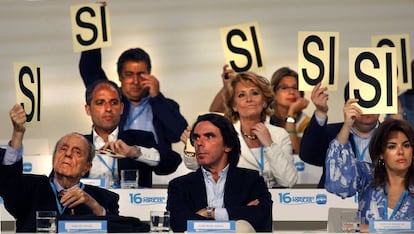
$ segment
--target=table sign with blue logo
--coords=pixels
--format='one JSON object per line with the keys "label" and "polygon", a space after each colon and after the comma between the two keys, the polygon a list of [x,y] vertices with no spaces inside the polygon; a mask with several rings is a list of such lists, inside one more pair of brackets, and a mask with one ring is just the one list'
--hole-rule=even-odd
{"label": "table sign with blue logo", "polygon": [[58,232],[61,233],[107,233],[107,221],[105,220],[84,220],[86,221],[78,220],[59,220],[58,223]]}
{"label": "table sign with blue logo", "polygon": [[203,232],[206,233],[212,232],[216,233],[220,232],[221,233],[234,233],[236,232],[235,221],[229,221],[197,220],[188,220],[187,223],[187,233]]}
{"label": "table sign with blue logo", "polygon": [[369,223],[369,232],[373,233],[374,232],[380,232],[385,233],[383,232],[390,233],[412,233],[414,230],[414,220],[370,220]]}

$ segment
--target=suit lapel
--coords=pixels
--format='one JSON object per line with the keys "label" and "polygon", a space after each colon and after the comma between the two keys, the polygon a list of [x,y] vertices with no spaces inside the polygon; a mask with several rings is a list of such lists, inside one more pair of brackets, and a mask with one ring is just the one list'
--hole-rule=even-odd
{"label": "suit lapel", "polygon": [[224,203],[227,207],[228,206],[232,204],[237,204],[236,200],[238,200],[237,198],[241,197],[240,196],[241,191],[239,191],[240,186],[241,187],[240,183],[243,182],[240,178],[242,178],[240,173],[237,169],[230,166],[228,172],[226,181],[225,186],[224,199]]}
{"label": "suit lapel", "polygon": [[190,179],[190,181],[188,181],[192,184],[189,186],[191,196],[190,197],[196,198],[198,199],[194,199],[195,205],[197,207],[205,207],[208,205],[207,201],[207,197],[206,186],[204,180],[203,173],[201,168],[199,168],[193,175]]}

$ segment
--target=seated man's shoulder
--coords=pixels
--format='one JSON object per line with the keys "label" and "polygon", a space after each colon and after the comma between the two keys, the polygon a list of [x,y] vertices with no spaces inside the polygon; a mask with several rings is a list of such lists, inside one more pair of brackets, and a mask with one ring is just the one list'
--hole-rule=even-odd
{"label": "seated man's shoulder", "polygon": [[233,167],[233,171],[236,171],[234,172],[239,173],[246,176],[251,177],[253,178],[258,177],[260,176],[258,171],[252,169],[237,167]]}
{"label": "seated man's shoulder", "polygon": [[196,177],[196,172],[189,172],[188,174],[182,175],[174,178],[170,180],[169,184],[171,185],[180,184],[190,184],[190,181],[194,180]]}
{"label": "seated man's shoulder", "polygon": [[96,195],[101,196],[105,196],[105,197],[119,200],[119,195],[116,193],[111,191],[104,188],[99,187],[91,185],[85,185],[85,190],[93,197]]}
{"label": "seated man's shoulder", "polygon": [[157,144],[156,143],[153,133],[148,131],[138,130],[126,130],[120,132],[118,138],[122,140],[129,145],[138,145],[146,147],[151,147]]}
{"label": "seated man's shoulder", "polygon": [[334,123],[331,123],[327,124],[327,127],[333,129],[339,129],[343,126],[344,122],[338,122]]}
{"label": "seated man's shoulder", "polygon": [[127,130],[121,131],[119,134],[119,136],[128,137],[136,136],[149,137],[154,137],[152,132],[141,130],[133,129],[129,129]]}

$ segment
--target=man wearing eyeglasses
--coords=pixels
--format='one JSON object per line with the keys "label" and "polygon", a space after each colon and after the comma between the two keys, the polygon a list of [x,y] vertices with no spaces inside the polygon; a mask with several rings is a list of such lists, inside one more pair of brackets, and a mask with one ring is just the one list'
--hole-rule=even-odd
{"label": "man wearing eyeglasses", "polygon": [[[151,73],[151,61],[149,56],[142,48],[134,48],[124,51],[120,56],[117,63],[117,70],[123,96],[124,104],[124,109],[120,124],[122,130],[134,129],[152,132],[156,141],[160,146],[172,148],[171,144],[179,141],[181,134],[187,127],[187,122],[181,114],[179,110],[179,106],[174,100],[166,98],[161,92],[158,79]],[[84,83],[86,87],[96,80],[103,79],[108,79],[102,67],[101,56],[101,48],[82,52],[79,65],[80,72]]]}

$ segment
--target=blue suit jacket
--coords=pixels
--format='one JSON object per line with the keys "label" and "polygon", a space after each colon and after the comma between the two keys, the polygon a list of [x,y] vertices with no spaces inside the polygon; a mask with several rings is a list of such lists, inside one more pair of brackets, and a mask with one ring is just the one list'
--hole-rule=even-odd
{"label": "blue suit jacket", "polygon": [[[3,198],[5,207],[10,214],[16,219],[16,232],[36,232],[36,211],[55,211],[59,214],[58,206],[56,200],[55,194],[50,183],[50,178],[44,175],[22,174],[22,160],[12,165],[0,165],[0,196]],[[119,211],[119,195],[110,191],[97,187],[89,185],[85,185],[84,191],[90,195],[102,206],[106,209],[107,215],[118,215]],[[84,215],[93,216],[93,212],[85,205],[79,205],[73,208],[75,215]],[[68,215],[71,209],[66,209],[62,215]]]}
{"label": "blue suit jacket", "polygon": [[[156,144],[152,133],[150,132],[138,130],[130,130],[120,131],[117,138],[123,140],[126,144],[131,145],[136,145],[145,147],[149,148],[154,147],[159,151],[160,155],[160,161],[158,165],[154,167],[150,166],[147,164],[137,161],[133,159],[118,159],[118,172],[120,175],[120,171],[124,169],[138,169],[139,173],[139,178],[138,185],[141,187],[152,187],[152,171],[159,175],[165,175],[175,172],[182,160],[180,155],[174,151],[166,147],[161,146]],[[92,134],[84,136],[93,144]]]}
{"label": "blue suit jacket", "polygon": [[[151,106],[153,114],[153,123],[158,139],[158,145],[172,149],[171,144],[180,141],[180,137],[182,133],[186,128],[188,124],[184,117],[183,117],[179,111],[179,105],[174,101],[165,97],[161,92],[159,95],[153,98],[150,98],[149,103]],[[95,50],[82,51],[79,66],[81,76],[86,87],[95,81],[101,79],[108,79],[102,67],[101,49],[93,49]],[[123,97],[124,103],[124,112],[120,122],[120,126],[123,130],[130,108],[130,103],[125,96]]]}
{"label": "blue suit jacket", "polygon": [[[319,125],[316,118],[314,113],[309,124],[305,130],[301,140],[301,148],[299,156],[303,161],[312,165],[323,167],[323,171],[317,188],[325,188],[325,163],[326,153],[330,142],[335,139],[343,125],[343,123],[337,123],[327,124],[325,123],[324,127]],[[355,150],[355,146],[352,134],[350,134],[349,141],[354,151]]]}
{"label": "blue suit jacket", "polygon": [[[227,179],[225,184],[224,199],[224,205],[229,215],[229,220],[238,220],[242,219],[251,223],[257,232],[272,232],[272,203],[271,196],[262,177],[256,171],[244,168],[230,167],[227,175]],[[208,219],[195,213],[199,210],[208,206],[207,205],[206,187],[201,168],[199,168],[196,172],[192,172],[186,175],[171,180],[168,186],[168,193],[167,208],[170,212],[171,227],[174,232],[185,232],[187,225],[187,220],[202,220]],[[248,203],[255,199],[259,199],[260,203],[258,206],[247,206]]]}

